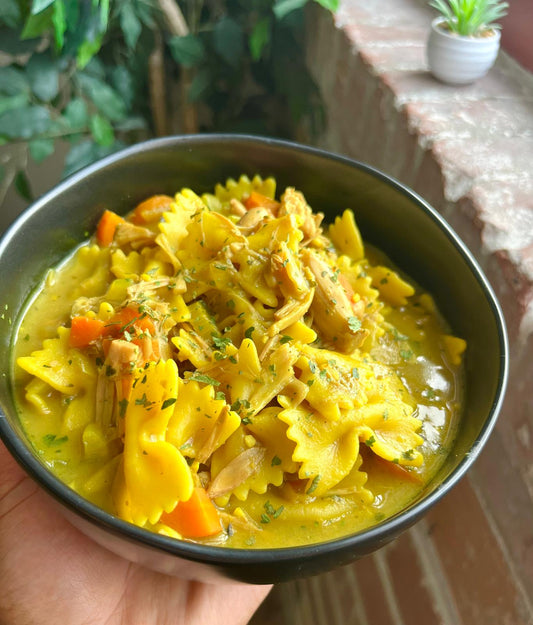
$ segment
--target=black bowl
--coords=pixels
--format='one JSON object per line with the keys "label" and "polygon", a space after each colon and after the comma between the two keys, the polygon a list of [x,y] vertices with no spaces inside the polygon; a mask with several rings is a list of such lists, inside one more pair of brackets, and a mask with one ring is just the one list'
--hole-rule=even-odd
{"label": "black bowl", "polygon": [[70,177],[27,209],[7,231],[0,244],[0,274],[2,278],[2,313],[0,320],[0,343],[3,354],[10,354],[20,312],[48,268],[54,265],[92,232],[105,206],[122,214],[151,193],[173,193],[186,185],[198,192],[211,191],[215,183],[241,174],[275,176],[281,189],[289,185],[301,189],[314,209],[324,211],[328,221],[348,207],[353,209],[364,239],[385,251],[399,267],[435,296],[438,306],[451,325],[453,332],[468,342],[466,361],[466,396],[462,421],[453,449],[435,479],[411,505],[393,517],[369,529],[337,540],[306,546],[264,550],[239,550],[204,546],[170,539],[130,525],[90,504],[51,474],[31,449],[18,420],[11,387],[13,360],[5,356],[0,364],[0,436],[22,467],[54,498],[75,525],[109,549],[129,559],[167,573],[191,579],[211,580],[228,578],[253,583],[276,582],[323,572],[376,550],[415,522],[463,477],[488,439],[501,405],[507,377],[508,350],[503,317],[490,285],[471,254],[443,219],[416,194],[377,170],[349,159],[312,148],[264,138],[226,135],[198,135],[166,138],[142,143],[109,157]]}

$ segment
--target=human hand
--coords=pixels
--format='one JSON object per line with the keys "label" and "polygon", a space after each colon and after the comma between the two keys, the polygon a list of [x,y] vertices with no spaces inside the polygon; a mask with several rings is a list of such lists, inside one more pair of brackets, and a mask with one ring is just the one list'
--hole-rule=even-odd
{"label": "human hand", "polygon": [[0,595],[0,625],[142,625],[245,625],[271,588],[238,584],[207,584],[184,580],[157,573],[118,557],[95,543],[69,523],[40,489],[20,468],[0,441],[0,577],[2,588]]}

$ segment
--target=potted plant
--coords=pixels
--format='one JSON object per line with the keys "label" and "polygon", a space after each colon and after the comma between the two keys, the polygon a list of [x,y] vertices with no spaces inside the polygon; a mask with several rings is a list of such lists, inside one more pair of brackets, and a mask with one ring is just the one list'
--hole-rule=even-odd
{"label": "potted plant", "polygon": [[439,11],[440,15],[433,20],[427,44],[427,58],[430,71],[437,79],[450,84],[469,84],[487,73],[497,57],[500,44],[500,27],[497,21],[507,14],[508,3],[497,0],[431,0],[430,5]]}

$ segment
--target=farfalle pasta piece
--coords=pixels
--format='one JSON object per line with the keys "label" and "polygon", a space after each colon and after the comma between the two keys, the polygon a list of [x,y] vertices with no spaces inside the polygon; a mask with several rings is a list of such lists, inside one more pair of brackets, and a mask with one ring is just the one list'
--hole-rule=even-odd
{"label": "farfalle pasta piece", "polygon": [[264,409],[249,419],[246,427],[266,450],[265,455],[267,462],[270,459],[271,466],[279,466],[280,470],[286,473],[295,473],[298,469],[298,465],[293,459],[295,443],[287,437],[287,424],[278,418],[279,413],[283,410],[281,407],[273,406]]}
{"label": "farfalle pasta piece", "polygon": [[356,224],[353,212],[350,210],[345,210],[342,215],[336,217],[334,223],[329,227],[328,234],[331,239],[340,253],[349,256],[351,260],[356,262],[361,260],[365,257],[364,246],[360,232]]}
{"label": "farfalle pasta piece", "polygon": [[241,175],[238,181],[230,178],[226,181],[225,185],[219,184],[215,185],[215,197],[222,203],[228,202],[232,199],[242,200],[249,196],[252,191],[256,191],[269,198],[274,198],[276,189],[276,182],[274,178],[269,178],[263,179],[256,174],[250,182],[249,176]]}
{"label": "farfalle pasta piece", "polygon": [[300,464],[298,474],[301,479],[307,480],[306,493],[321,496],[338,483],[349,474],[358,458],[359,450],[359,435],[357,427],[357,419],[354,415],[335,421],[328,420],[311,408],[302,404],[298,407],[285,409],[279,413],[278,418],[288,425],[287,437],[296,443],[293,460]]}
{"label": "farfalle pasta piece", "polygon": [[221,446],[240,425],[241,421],[239,415],[228,409],[225,399],[215,399],[214,387],[209,384],[202,384],[193,380],[184,381],[179,377],[178,384],[178,398],[167,427],[167,440],[180,450],[184,456],[206,462],[213,452]]}
{"label": "farfalle pasta piece", "polygon": [[123,476],[119,476],[115,492],[116,503],[121,517],[142,526],[148,521],[153,524],[157,523],[163,511],[171,512],[179,501],[188,499],[192,493],[193,483],[191,472],[185,458],[175,446],[166,440],[167,428],[178,397],[178,372],[176,364],[171,360],[149,363],[149,366],[136,372],[131,394],[129,401],[123,410],[125,423],[124,449],[122,466]]}
{"label": "farfalle pasta piece", "polygon": [[359,430],[361,441],[371,448],[374,453],[388,461],[402,465],[420,467],[423,462],[423,455],[418,449],[423,442],[423,438],[418,434],[422,425],[421,421],[409,414],[405,414],[401,407],[395,405],[379,404],[369,404],[361,410],[364,414],[364,423]]}
{"label": "farfalle pasta piece", "polygon": [[96,377],[96,366],[92,358],[88,356],[78,349],[69,347],[70,330],[60,326],[57,331],[59,338],[46,339],[43,343],[43,349],[35,351],[29,356],[18,357],[17,364],[25,371],[49,384],[52,388],[66,395],[75,395],[95,383]]}
{"label": "farfalle pasta piece", "polygon": [[126,255],[120,248],[119,250],[114,251],[111,258],[111,271],[117,278],[128,279],[135,279],[143,272],[144,266],[144,260],[139,252],[135,251],[131,251]]}
{"label": "farfalle pasta piece", "polygon": [[372,285],[379,290],[381,295],[385,301],[393,306],[402,306],[407,303],[407,299],[416,293],[414,287],[404,280],[394,271],[390,267],[378,266],[367,267],[367,273],[372,279]]}

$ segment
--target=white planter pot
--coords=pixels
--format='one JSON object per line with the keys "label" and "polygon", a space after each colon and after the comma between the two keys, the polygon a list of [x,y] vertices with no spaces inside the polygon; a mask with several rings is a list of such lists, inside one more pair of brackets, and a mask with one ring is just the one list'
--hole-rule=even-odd
{"label": "white planter pot", "polygon": [[500,44],[500,30],[494,30],[490,36],[482,37],[467,37],[454,34],[438,26],[443,22],[443,18],[436,18],[432,23],[427,45],[427,59],[430,71],[437,79],[450,84],[468,84],[485,75],[493,64],[497,56]]}

